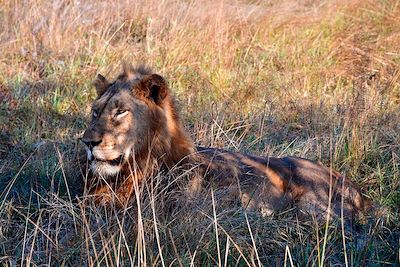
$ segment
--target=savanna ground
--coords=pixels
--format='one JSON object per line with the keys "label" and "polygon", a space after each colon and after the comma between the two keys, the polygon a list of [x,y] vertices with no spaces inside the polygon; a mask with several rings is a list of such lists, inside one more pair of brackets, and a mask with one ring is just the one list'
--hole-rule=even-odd
{"label": "savanna ground", "polygon": [[[347,0],[317,1],[150,1],[19,1],[3,0],[0,9],[0,265],[105,266],[143,265],[154,266],[260,266],[399,266],[400,143],[400,0],[366,1]],[[171,216],[163,210],[163,201],[176,193],[160,190],[160,176],[142,185],[128,210],[104,210],[95,207],[80,192],[82,177],[75,170],[74,160],[81,147],[77,139],[85,128],[91,101],[96,97],[91,82],[98,71],[111,77],[119,73],[122,61],[147,64],[166,77],[179,103],[184,124],[196,143],[267,156],[294,155],[318,160],[337,169],[359,185],[365,195],[387,210],[384,216],[356,221],[352,229],[339,222],[317,224],[311,219],[307,222],[298,221],[289,210],[265,219],[238,207],[218,208],[209,201],[195,209],[182,209]]]}

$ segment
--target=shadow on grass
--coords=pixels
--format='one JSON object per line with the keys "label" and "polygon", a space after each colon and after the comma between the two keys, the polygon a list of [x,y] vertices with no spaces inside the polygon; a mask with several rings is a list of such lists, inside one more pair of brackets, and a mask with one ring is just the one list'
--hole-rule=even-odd
{"label": "shadow on grass", "polygon": [[[85,116],[80,112],[65,111],[61,113],[54,105],[49,103],[54,96],[54,90],[66,87],[57,83],[45,82],[35,83],[24,82],[7,87],[4,85],[0,85],[0,121],[2,125],[0,132],[0,202],[6,199],[15,201],[22,204],[28,202],[30,197],[34,200],[39,196],[49,192],[63,196],[67,194],[76,195],[80,193],[81,182],[82,178],[72,169],[76,167],[75,160],[81,148],[77,140],[79,133],[85,126]],[[62,96],[65,100],[69,97],[67,92]]]}

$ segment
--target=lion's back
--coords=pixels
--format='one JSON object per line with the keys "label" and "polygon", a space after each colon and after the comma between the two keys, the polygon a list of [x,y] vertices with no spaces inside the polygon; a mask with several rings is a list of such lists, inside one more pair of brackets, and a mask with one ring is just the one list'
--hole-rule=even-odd
{"label": "lion's back", "polygon": [[317,162],[302,158],[294,157],[286,157],[281,159],[288,163],[292,172],[292,180],[295,187],[302,188],[302,193],[298,197],[297,202],[299,208],[309,213],[313,212],[319,214],[329,211],[333,217],[337,217],[341,216],[341,212],[347,218],[351,218],[364,208],[365,202],[358,187],[350,180],[332,168]]}

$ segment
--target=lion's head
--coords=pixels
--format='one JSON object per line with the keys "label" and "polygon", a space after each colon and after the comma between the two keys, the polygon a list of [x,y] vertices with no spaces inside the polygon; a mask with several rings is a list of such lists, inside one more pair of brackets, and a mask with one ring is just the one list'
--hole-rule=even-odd
{"label": "lion's head", "polygon": [[160,76],[144,68],[125,68],[124,72],[113,82],[109,82],[106,78],[99,74],[94,83],[98,96],[93,104],[91,121],[81,140],[85,143],[91,170],[94,174],[105,177],[114,176],[121,172],[128,163],[135,162],[140,158],[148,157],[149,153],[158,157],[164,157],[165,161],[170,161],[178,154],[183,152],[172,153],[173,147],[178,146],[184,140],[186,151],[182,154],[187,154],[192,148],[191,144],[182,132],[175,112],[166,81]]}

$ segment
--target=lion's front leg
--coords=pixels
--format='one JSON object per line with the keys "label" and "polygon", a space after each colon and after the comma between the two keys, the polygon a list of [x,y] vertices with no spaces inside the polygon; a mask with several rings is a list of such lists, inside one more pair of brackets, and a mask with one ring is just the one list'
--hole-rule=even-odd
{"label": "lion's front leg", "polygon": [[98,204],[108,206],[114,203],[119,207],[123,207],[130,199],[132,195],[134,188],[132,179],[126,179],[123,183],[119,184],[113,184],[115,183],[100,186],[96,186],[95,188],[90,191],[90,194],[94,196],[94,201],[98,206]]}
{"label": "lion's front leg", "polygon": [[117,206],[122,207],[124,207],[129,201],[134,191],[134,178],[132,177],[128,177],[122,184],[118,185],[118,186],[116,190],[116,202]]}
{"label": "lion's front leg", "polygon": [[113,196],[114,192],[113,191],[109,185],[105,185],[101,186],[97,186],[89,193],[92,195],[94,195],[94,201],[97,206],[99,204],[104,205],[108,205],[112,203],[113,201]]}

